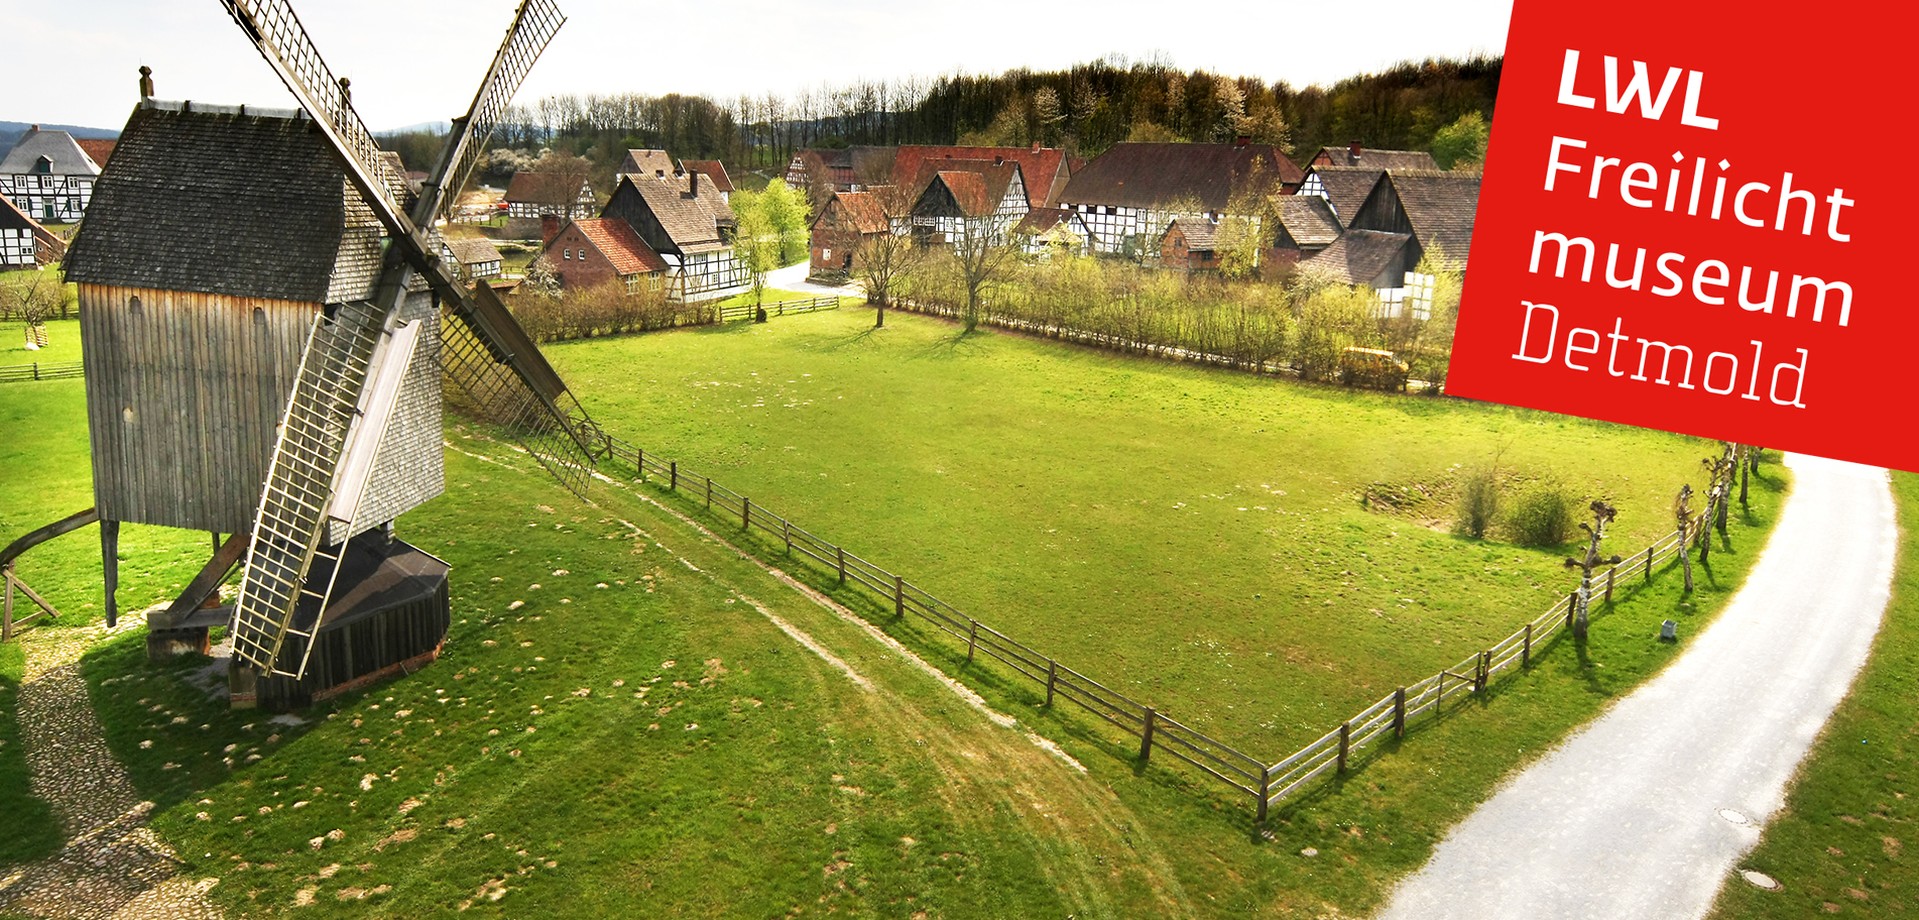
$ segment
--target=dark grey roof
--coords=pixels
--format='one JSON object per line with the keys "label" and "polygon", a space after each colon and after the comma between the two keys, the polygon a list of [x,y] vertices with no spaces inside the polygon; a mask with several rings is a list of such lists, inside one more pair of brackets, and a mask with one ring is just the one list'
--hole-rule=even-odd
{"label": "dark grey roof", "polygon": [[1327,200],[1317,195],[1295,195],[1279,198],[1279,221],[1297,245],[1304,247],[1329,245],[1340,236],[1342,229]]}
{"label": "dark grey roof", "polygon": [[1342,226],[1348,224],[1385,173],[1384,169],[1349,167],[1315,167],[1309,172],[1309,176],[1317,176],[1329,199],[1335,215]]}
{"label": "dark grey roof", "polygon": [[669,174],[664,177],[627,175],[621,179],[622,185],[631,185],[639,194],[671,242],[680,250],[718,248],[723,244],[719,226],[732,224],[735,219],[730,207],[722,201],[712,182],[701,182],[697,198],[690,192],[688,179]]}
{"label": "dark grey roof", "polygon": [[[108,171],[97,181],[87,216],[64,265],[69,281],[317,302],[325,301],[349,215],[343,168],[309,120],[303,118],[174,111],[142,105],[127,122]],[[355,224],[363,222],[365,206],[354,196]]]}
{"label": "dark grey roof", "polygon": [[1438,170],[1438,165],[1430,153],[1423,151],[1373,149],[1360,146],[1357,156],[1352,152],[1352,145],[1323,147],[1315,157],[1314,162],[1324,159],[1339,167],[1365,167],[1396,171],[1404,169]]}
{"label": "dark grey roof", "polygon": [[25,134],[0,163],[0,174],[25,174],[35,172],[38,160],[44,156],[49,162],[48,175],[63,175],[97,176],[101,170],[68,132],[56,130],[43,130],[36,127]]}
{"label": "dark grey roof", "polygon": [[1313,267],[1325,270],[1334,278],[1344,284],[1369,284],[1389,267],[1411,240],[1409,234],[1362,230],[1348,230],[1326,249],[1301,263],[1302,267]]}
{"label": "dark grey roof", "polygon": [[502,255],[490,240],[483,238],[462,238],[458,239],[446,239],[445,244],[461,264],[469,266],[489,262],[502,262]]}
{"label": "dark grey roof", "polygon": [[1410,224],[1426,256],[1435,260],[1441,268],[1452,270],[1463,269],[1468,255],[1482,178],[1476,174],[1431,170],[1418,171],[1398,171],[1391,173],[1390,180]]}
{"label": "dark grey roof", "polygon": [[1074,172],[1060,200],[1074,203],[1150,208],[1190,201],[1209,211],[1224,212],[1232,195],[1258,162],[1266,181],[1280,180],[1289,186],[1299,183],[1304,173],[1271,144],[1120,143],[1095,158],[1081,170]]}

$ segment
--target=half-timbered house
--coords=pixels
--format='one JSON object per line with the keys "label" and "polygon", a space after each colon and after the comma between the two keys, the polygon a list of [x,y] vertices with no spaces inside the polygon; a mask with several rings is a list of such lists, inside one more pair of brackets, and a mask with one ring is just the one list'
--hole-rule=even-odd
{"label": "half-timbered house", "polygon": [[1029,147],[994,147],[903,145],[897,148],[893,169],[894,184],[908,185],[942,162],[955,161],[1013,162],[1018,164],[1031,209],[1055,208],[1070,179],[1069,160],[1063,149],[1042,147],[1035,144]]}
{"label": "half-timbered house", "polygon": [[1296,191],[1304,173],[1275,146],[1241,141],[1231,144],[1119,143],[1074,172],[1060,199],[1061,206],[1077,212],[1091,230],[1097,251],[1145,257],[1158,250],[1158,243],[1173,219],[1185,217],[1216,222],[1225,215],[1233,196],[1254,181],[1278,183],[1285,194]]}
{"label": "half-timbered house", "polygon": [[444,244],[448,253],[460,266],[462,277],[474,280],[496,277],[502,274],[503,258],[498,248],[488,239],[481,237],[446,240]]}
{"label": "half-timbered house", "polygon": [[80,220],[89,204],[101,169],[68,132],[42,129],[34,124],[0,162],[0,195],[9,198],[24,212],[43,223],[72,223]]}
{"label": "half-timbered house", "polygon": [[736,257],[731,240],[737,223],[729,205],[722,200],[711,182],[699,173],[678,175],[660,173],[650,176],[624,175],[601,216],[622,220],[667,264],[666,281],[669,298],[691,302],[728,296],[745,290],[750,281],[749,273]]}
{"label": "half-timbered house", "polygon": [[836,192],[810,226],[811,272],[816,274],[849,273],[855,270],[858,249],[865,240],[893,233],[886,203],[890,186],[878,190],[855,192]]}
{"label": "half-timbered house", "polygon": [[570,222],[548,244],[545,257],[554,275],[565,289],[585,289],[611,283],[621,284],[628,295],[660,287],[668,268],[667,263],[643,241],[625,221],[615,218],[589,218]]}
{"label": "half-timbered house", "polygon": [[549,217],[564,221],[592,216],[595,200],[589,181],[572,171],[552,172],[522,171],[515,174],[509,182],[505,195],[510,232],[522,238],[539,232],[541,219]]}
{"label": "half-timbered house", "polygon": [[1435,170],[1408,170],[1387,173],[1349,220],[1342,238],[1308,263],[1328,267],[1344,280],[1373,285],[1381,294],[1383,315],[1396,316],[1404,309],[1423,319],[1431,304],[1420,299],[1419,292],[1431,292],[1431,280],[1415,271],[1423,261],[1442,271],[1465,272],[1481,183],[1479,175]]}
{"label": "half-timbered house", "polygon": [[910,233],[916,242],[926,245],[949,245],[957,251],[964,246],[984,242],[997,243],[1010,240],[1015,226],[1031,210],[1019,164],[1013,161],[959,160],[935,160],[924,164],[922,176],[912,187],[919,189],[907,213],[893,219],[895,233]]}
{"label": "half-timbered house", "polygon": [[1307,170],[1296,195],[1319,197],[1327,202],[1333,214],[1343,228],[1386,175],[1386,170],[1367,167],[1349,167],[1315,166]]}
{"label": "half-timbered house", "polygon": [[14,205],[10,199],[0,195],[0,268],[19,269],[43,266],[59,260],[64,256],[66,245],[61,239]]}
{"label": "half-timbered house", "polygon": [[1062,208],[1033,208],[1014,228],[1015,237],[1021,240],[1027,252],[1044,258],[1056,253],[1082,255],[1090,251],[1094,236],[1079,213]]}

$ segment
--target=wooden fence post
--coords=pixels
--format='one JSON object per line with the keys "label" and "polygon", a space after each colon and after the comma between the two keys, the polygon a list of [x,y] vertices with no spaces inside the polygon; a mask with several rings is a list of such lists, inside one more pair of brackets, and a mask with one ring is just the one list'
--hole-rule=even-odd
{"label": "wooden fence post", "polygon": [[1522,668],[1529,667],[1530,663],[1530,652],[1532,641],[1532,635],[1533,627],[1530,621],[1524,627],[1522,651]]}
{"label": "wooden fence post", "polygon": [[1613,602],[1613,597],[1614,575],[1618,566],[1609,567],[1607,573],[1605,591],[1605,602],[1609,605]]}
{"label": "wooden fence post", "polygon": [[903,577],[895,575],[895,597],[896,617],[902,617],[904,612],[903,597]]}
{"label": "wooden fence post", "polygon": [[1140,756],[1142,762],[1150,761],[1150,756],[1156,720],[1156,710],[1150,706],[1145,708]]}
{"label": "wooden fence post", "polygon": [[1566,627],[1570,629],[1573,625],[1578,601],[1577,591],[1569,593],[1568,602],[1569,604],[1566,616]]}
{"label": "wooden fence post", "polygon": [[751,509],[750,498],[742,495],[742,513],[743,529],[750,531],[750,511]]}
{"label": "wooden fence post", "polygon": [[1393,724],[1396,737],[1403,737],[1405,731],[1406,709],[1406,691],[1404,687],[1400,687],[1395,690],[1394,701],[1394,719]]}
{"label": "wooden fence post", "polygon": [[1476,666],[1474,688],[1476,692],[1482,692],[1486,687],[1489,677],[1488,673],[1490,661],[1490,651],[1482,651]]}
{"label": "wooden fence post", "polygon": [[1256,821],[1262,825],[1266,820],[1270,801],[1271,768],[1261,767],[1261,774],[1260,784],[1257,796],[1257,812]]}
{"label": "wooden fence post", "polygon": [[670,490],[677,491],[677,486],[678,475],[677,466],[677,461],[670,461]]}
{"label": "wooden fence post", "polygon": [[636,447],[635,454],[635,464],[640,482],[645,482],[646,472],[644,461],[644,450]]}
{"label": "wooden fence post", "polygon": [[1350,746],[1350,738],[1351,722],[1343,722],[1339,730],[1339,744],[1337,756],[1337,772],[1344,773],[1347,768]]}
{"label": "wooden fence post", "polygon": [[838,582],[843,585],[846,579],[846,570],[845,555],[843,546],[836,546]]}
{"label": "wooden fence post", "polygon": [[1056,660],[1049,659],[1048,674],[1046,688],[1046,707],[1050,708],[1053,704],[1057,675],[1057,667]]}
{"label": "wooden fence post", "polygon": [[793,546],[790,531],[790,521],[782,518],[782,531],[785,542],[786,554],[791,555]]}
{"label": "wooden fence post", "polygon": [[712,503],[712,488],[713,484],[709,475],[705,479],[705,505],[710,510]]}
{"label": "wooden fence post", "polygon": [[1652,570],[1653,560],[1655,553],[1655,547],[1650,544],[1647,553],[1644,568],[1644,580],[1650,582]]}
{"label": "wooden fence post", "polygon": [[969,663],[973,661],[976,644],[978,628],[978,621],[969,618],[970,625],[967,658]]}

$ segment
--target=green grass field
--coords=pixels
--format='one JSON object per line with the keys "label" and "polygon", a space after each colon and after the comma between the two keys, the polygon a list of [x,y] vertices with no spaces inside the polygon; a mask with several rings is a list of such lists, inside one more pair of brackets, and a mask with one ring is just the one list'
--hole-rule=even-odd
{"label": "green grass field", "polygon": [[81,360],[79,321],[75,319],[60,320],[56,319],[45,322],[49,344],[43,348],[30,350],[25,347],[25,323],[21,321],[0,321],[0,366],[18,365],[35,363],[48,364],[75,362]]}
{"label": "green grass field", "polygon": [[[1585,497],[1611,497],[1621,512],[1610,547],[1626,555],[1673,526],[1669,506],[1681,482],[1701,483],[1699,460],[1712,449],[1696,439],[1464,402],[1353,392],[1140,360],[993,333],[958,336],[951,324],[897,313],[878,331],[865,309],[771,323],[554,346],[548,352],[601,425],[663,458],[675,458],[819,534],[898,572],[958,607],[1091,676],[1244,748],[1275,760],[1371,701],[1509,633],[1572,587],[1558,552],[1463,540],[1448,533],[1451,485],[1462,467],[1493,462],[1519,478],[1555,477]],[[1361,498],[1376,484],[1397,495],[1437,495],[1392,514],[1366,508]]]}
{"label": "green grass field", "polygon": [[1712,915],[1719,919],[1824,917],[1907,917],[1919,910],[1919,859],[1904,850],[1919,845],[1919,799],[1914,796],[1915,765],[1919,765],[1919,706],[1913,691],[1919,684],[1919,476],[1898,472],[1892,479],[1899,508],[1901,543],[1893,594],[1869,661],[1848,698],[1834,714],[1790,790],[1785,809],[1768,827],[1761,843],[1743,864],[1773,876],[1784,885],[1779,891],[1763,891],[1732,878]]}
{"label": "green grass field", "polygon": [[[1668,575],[1601,615],[1584,650],[1562,641],[1519,677],[1273,816],[1267,836],[1249,836],[1250,804],[1188,774],[1131,763],[1104,728],[964,664],[958,651],[892,626],[936,666],[976,686],[1020,727],[1001,729],[901,657],[645,500],[700,513],[659,493],[600,486],[583,506],[505,446],[453,431],[447,495],[400,521],[401,533],[454,563],[454,624],[443,659],[413,676],[320,707],[292,726],[207,699],[201,663],[151,668],[135,634],[93,653],[84,667],[112,744],[156,809],[155,826],[231,914],[406,914],[472,910],[491,915],[1270,916],[1363,915],[1501,778],[1671,658],[1656,623],[1677,612],[1688,635],[1738,582],[1784,489],[1777,466],[1763,467],[1747,522],[1689,600]],[[1071,350],[899,316],[869,335],[864,310],[554,348],[557,361],[612,431],[709,467],[724,481],[1110,681],[1153,667],[1149,696],[1183,717],[1236,727],[1268,757],[1347,715],[1354,684],[1408,681],[1512,629],[1566,583],[1551,553],[1463,542],[1422,525],[1431,506],[1387,516],[1359,506],[1371,481],[1444,490],[1450,468],[1499,452],[1503,468],[1611,483],[1622,504],[1622,546],[1664,528],[1631,502],[1656,503],[1703,451],[1692,441],[1489,407],[1344,393]],[[78,380],[0,388],[2,532],[20,532],[88,504],[82,389]],[[205,535],[130,526],[122,536],[123,606],[167,600],[209,552]],[[42,547],[22,561],[22,575],[75,615],[98,617],[98,544],[90,530]],[[755,600],[873,686],[869,692],[758,612]],[[1056,739],[1086,775],[1042,752],[1024,733]],[[861,507],[869,493],[894,499],[883,515]]]}

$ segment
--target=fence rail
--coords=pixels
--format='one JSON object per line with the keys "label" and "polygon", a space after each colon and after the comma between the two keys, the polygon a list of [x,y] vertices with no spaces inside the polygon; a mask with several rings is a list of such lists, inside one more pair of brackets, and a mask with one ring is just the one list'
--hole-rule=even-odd
{"label": "fence rail", "polygon": [[[836,296],[826,296],[764,304],[768,317],[792,314],[801,314],[836,309],[840,306],[840,298]],[[717,320],[721,324],[752,319],[758,306],[743,303],[716,308]]]}
{"label": "fence rail", "polygon": [[[15,575],[13,562],[9,561],[0,567],[0,612],[0,642],[11,641],[15,636],[29,628],[37,620],[43,618],[59,618],[59,612]],[[38,609],[20,618],[15,618],[16,595],[32,603]]]}
{"label": "fence rail", "polygon": [[56,363],[40,363],[0,366],[0,383],[64,379],[82,377],[84,373],[82,361]]}
{"label": "fence rail", "polygon": [[[1580,591],[1570,591],[1515,632],[1450,667],[1387,694],[1299,750],[1270,763],[1213,738],[1140,701],[1119,692],[968,615],[900,576],[804,529],[712,479],[613,436],[605,436],[606,457],[633,468],[642,482],[653,482],[782,545],[788,553],[802,555],[843,584],[853,583],[893,609],[895,619],[911,614],[963,646],[969,663],[982,654],[1042,688],[1047,708],[1061,698],[1139,741],[1138,758],[1144,763],[1157,752],[1255,799],[1258,820],[1264,822],[1270,808],[1306,791],[1317,779],[1354,769],[1356,758],[1388,737],[1401,738],[1418,724],[1436,721],[1450,701],[1456,705],[1485,691],[1495,679],[1525,669],[1541,649],[1571,627],[1580,602]],[[1616,584],[1650,580],[1654,572],[1688,549],[1691,531],[1678,529],[1592,576],[1592,596],[1610,603]],[[1717,488],[1699,522],[1702,536],[1729,492]]]}

